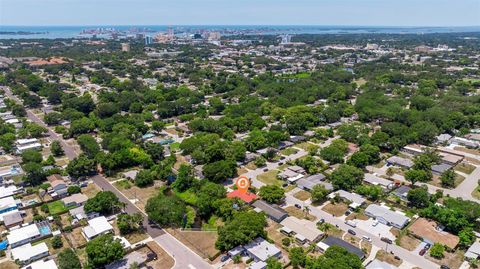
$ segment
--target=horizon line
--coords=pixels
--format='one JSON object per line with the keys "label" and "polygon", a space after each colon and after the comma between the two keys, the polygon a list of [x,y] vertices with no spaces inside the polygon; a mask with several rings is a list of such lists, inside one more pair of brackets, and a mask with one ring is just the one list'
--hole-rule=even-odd
{"label": "horizon line", "polygon": [[89,27],[96,26],[158,26],[221,26],[293,26],[300,27],[298,26],[318,27],[322,26],[337,27],[381,27],[404,28],[446,28],[450,27],[454,28],[465,27],[467,28],[480,27],[480,25],[379,25],[357,24],[56,24],[34,25],[7,24],[6,24],[0,24],[0,27],[63,27],[76,27],[85,26]]}

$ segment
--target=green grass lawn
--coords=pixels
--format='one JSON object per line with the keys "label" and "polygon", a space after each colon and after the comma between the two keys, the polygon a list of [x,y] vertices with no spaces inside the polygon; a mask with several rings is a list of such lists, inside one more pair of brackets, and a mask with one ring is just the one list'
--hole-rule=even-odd
{"label": "green grass lawn", "polygon": [[56,201],[54,201],[47,204],[49,211],[49,213],[53,215],[61,213],[67,210],[67,208],[62,201],[58,200]]}
{"label": "green grass lawn", "polygon": [[268,185],[276,185],[281,186],[283,182],[282,180],[277,179],[277,174],[280,172],[277,170],[271,170],[257,176],[257,179],[262,182]]}
{"label": "green grass lawn", "polygon": [[173,151],[179,151],[180,149],[180,143],[176,142],[175,142],[171,144],[170,145],[170,150]]}
{"label": "green grass lawn", "polygon": [[319,147],[319,146],[313,144],[308,142],[303,142],[299,144],[294,145],[296,146],[294,147],[300,148],[304,150],[309,152],[309,151],[317,149],[318,151]]}
{"label": "green grass lawn", "polygon": [[475,169],[476,167],[470,164],[465,163],[461,163],[454,167],[454,170],[467,174],[471,174]]}
{"label": "green grass lawn", "polygon": [[294,148],[287,148],[282,150],[279,152],[283,155],[288,156],[294,154],[298,152],[298,150]]}
{"label": "green grass lawn", "polygon": [[218,217],[216,216],[211,216],[208,221],[209,222],[204,222],[202,225],[202,230],[206,231],[217,230],[217,228],[220,222]]}
{"label": "green grass lawn", "polygon": [[197,197],[195,193],[191,190],[189,189],[188,191],[182,192],[174,191],[177,196],[188,204],[192,205],[196,205],[197,201]]}
{"label": "green grass lawn", "polygon": [[119,189],[130,189],[132,187],[132,183],[128,180],[121,180],[114,183],[114,185]]}

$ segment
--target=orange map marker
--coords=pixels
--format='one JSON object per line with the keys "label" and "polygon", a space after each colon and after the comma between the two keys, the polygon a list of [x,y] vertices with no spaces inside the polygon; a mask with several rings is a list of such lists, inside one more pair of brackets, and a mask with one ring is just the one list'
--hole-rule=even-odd
{"label": "orange map marker", "polygon": [[244,176],[240,176],[236,181],[236,185],[238,190],[243,193],[246,193],[249,188],[250,184],[250,182],[248,178]]}

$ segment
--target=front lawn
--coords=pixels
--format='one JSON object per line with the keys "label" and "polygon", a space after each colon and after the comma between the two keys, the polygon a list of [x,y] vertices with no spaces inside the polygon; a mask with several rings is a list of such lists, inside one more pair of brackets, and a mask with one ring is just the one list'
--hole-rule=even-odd
{"label": "front lawn", "polygon": [[53,215],[61,213],[67,210],[67,208],[61,200],[56,200],[58,201],[54,201],[47,204],[49,212],[49,213]]}
{"label": "front lawn", "polygon": [[311,198],[311,196],[310,192],[303,190],[301,190],[299,191],[293,195],[296,198],[302,201],[305,201]]}
{"label": "front lawn", "polygon": [[322,210],[335,216],[341,216],[345,214],[345,213],[348,209],[348,205],[344,203],[340,203],[332,204],[334,203],[329,203],[322,208]]}
{"label": "front lawn", "polygon": [[467,174],[471,174],[475,169],[476,167],[473,165],[465,163],[462,162],[454,167],[454,170]]}
{"label": "front lawn", "polygon": [[257,176],[257,179],[262,182],[268,185],[276,185],[281,186],[283,182],[283,181],[280,180],[276,178],[279,172],[278,170],[271,170]]}
{"label": "front lawn", "polygon": [[286,148],[282,150],[279,152],[283,155],[288,156],[294,154],[298,152],[298,150],[294,148]]}

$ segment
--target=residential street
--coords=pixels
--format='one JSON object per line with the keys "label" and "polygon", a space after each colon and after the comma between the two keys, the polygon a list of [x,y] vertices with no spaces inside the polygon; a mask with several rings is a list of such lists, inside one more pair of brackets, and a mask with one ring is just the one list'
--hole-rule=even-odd
{"label": "residential street", "polygon": [[[137,207],[110,183],[106,178],[99,174],[91,178],[94,183],[100,188],[105,191],[110,191],[116,194],[120,201],[126,204],[125,211],[129,214],[140,212],[144,217],[143,224],[146,229],[147,234],[153,238],[170,255],[175,259],[176,263],[174,268],[187,268],[194,269],[213,268],[208,264],[203,259],[161,228],[150,225],[146,214]],[[27,117],[34,122],[47,128],[48,130],[47,134],[51,139],[60,141],[67,157],[71,160],[75,158],[78,154],[71,146],[67,144],[63,138],[58,135],[39,118],[27,109]],[[12,94],[11,90],[7,87],[2,87],[8,97],[20,104],[22,103],[17,97]],[[186,260],[190,263],[186,266],[185,266]]]}

